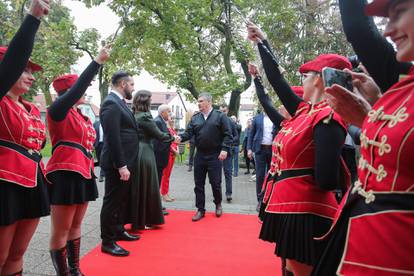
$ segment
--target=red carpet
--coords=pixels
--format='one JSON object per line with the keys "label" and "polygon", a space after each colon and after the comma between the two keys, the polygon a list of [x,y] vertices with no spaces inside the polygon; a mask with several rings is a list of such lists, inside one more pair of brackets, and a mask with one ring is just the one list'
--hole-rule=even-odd
{"label": "red carpet", "polygon": [[100,245],[82,258],[81,263],[82,270],[87,276],[104,275],[165,275],[169,276],[184,275],[224,275],[239,276],[243,275],[256,276],[280,275],[280,263],[274,254],[274,245],[258,239],[260,225],[256,216],[251,215],[225,214],[220,218],[216,218],[213,213],[206,213],[206,217],[198,222],[192,222],[191,218],[194,212],[182,211],[170,211],[170,215],[166,217],[166,223],[162,228],[142,231],[140,240],[135,242],[118,242],[122,246],[131,252],[130,257],[114,257],[100,252]]}

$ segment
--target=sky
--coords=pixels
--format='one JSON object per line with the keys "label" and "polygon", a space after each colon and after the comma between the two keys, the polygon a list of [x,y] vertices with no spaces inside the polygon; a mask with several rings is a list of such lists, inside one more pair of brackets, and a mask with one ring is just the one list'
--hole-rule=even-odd
{"label": "sky", "polygon": [[[74,18],[74,22],[80,32],[81,31],[90,28],[96,28],[102,37],[106,37],[114,33],[117,29],[119,20],[117,16],[104,4],[88,9],[81,1],[68,0],[64,0],[63,4],[71,10],[71,14]],[[166,85],[155,79],[147,72],[143,70],[141,75],[134,77],[135,85],[135,90],[145,89],[151,91],[172,91]],[[99,106],[100,104],[100,96],[98,88],[98,82],[94,81],[88,90],[87,95],[92,97],[92,102]],[[86,55],[78,60],[77,64],[72,67],[74,73],[80,74],[87,65],[91,62],[90,57]]]}

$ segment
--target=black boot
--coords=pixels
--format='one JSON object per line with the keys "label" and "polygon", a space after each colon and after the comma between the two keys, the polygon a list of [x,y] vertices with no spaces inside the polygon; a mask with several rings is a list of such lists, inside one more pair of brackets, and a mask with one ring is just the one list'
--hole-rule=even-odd
{"label": "black boot", "polygon": [[68,263],[70,271],[70,275],[75,276],[84,276],[84,275],[80,270],[79,261],[81,260],[79,259],[80,253],[80,237],[78,238],[73,240],[67,241],[67,251]]}
{"label": "black boot", "polygon": [[23,274],[22,273],[23,271],[22,270],[20,271],[12,274],[6,275],[9,276],[22,276]]}
{"label": "black boot", "polygon": [[66,245],[65,247],[55,250],[50,250],[50,252],[54,268],[55,268],[57,274],[55,275],[60,276],[70,276],[66,258],[67,258],[67,256]]}

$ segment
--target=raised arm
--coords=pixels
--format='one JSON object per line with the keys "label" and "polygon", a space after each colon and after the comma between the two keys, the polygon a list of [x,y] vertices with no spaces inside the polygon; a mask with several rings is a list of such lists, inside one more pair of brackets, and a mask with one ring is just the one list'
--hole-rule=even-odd
{"label": "raised arm", "polygon": [[262,62],[267,78],[283,104],[291,116],[294,116],[299,105],[303,100],[295,94],[292,90],[290,86],[284,78],[279,68],[279,64],[277,58],[273,53],[270,46],[266,40],[263,32],[253,23],[249,23],[247,28],[248,32],[248,38],[253,42],[257,43]]}
{"label": "raised arm", "polygon": [[249,71],[252,75],[254,77],[254,81],[256,89],[256,93],[260,103],[268,116],[275,126],[280,126],[281,122],[285,119],[277,110],[273,105],[272,102],[271,98],[266,94],[260,77],[258,74],[257,69],[254,65],[249,65]]}
{"label": "raised arm", "polygon": [[347,39],[351,44],[355,52],[362,63],[379,86],[383,92],[387,91],[392,85],[398,82],[400,74],[407,74],[412,64],[405,62],[398,62],[396,59],[396,54],[393,47],[382,35],[379,31],[372,17],[369,17],[364,14],[364,10],[367,0],[339,0],[339,5],[343,27]]}
{"label": "raised arm", "polygon": [[267,77],[274,90],[290,115],[294,116],[299,105],[303,100],[303,99],[297,96],[292,90],[290,86],[285,79],[280,71],[278,62],[272,53],[270,48],[267,47],[265,43],[259,43],[258,46],[264,69]]}
{"label": "raised arm", "polygon": [[49,12],[49,0],[33,0],[29,12],[19,29],[16,33],[11,41],[3,59],[0,63],[0,98],[2,98],[20,77],[26,67],[33,49],[35,36],[40,24],[40,18]]}
{"label": "raised arm", "polygon": [[109,57],[110,45],[103,47],[98,56],[93,60],[83,72],[79,78],[73,86],[66,92],[62,95],[57,98],[48,109],[49,115],[54,121],[60,121],[64,120],[71,107],[82,97],[102,64],[106,62]]}

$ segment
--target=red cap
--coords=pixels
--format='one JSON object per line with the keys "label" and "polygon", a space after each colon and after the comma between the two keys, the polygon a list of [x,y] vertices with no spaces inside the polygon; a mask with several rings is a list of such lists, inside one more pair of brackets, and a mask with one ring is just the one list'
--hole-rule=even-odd
{"label": "red cap", "polygon": [[68,75],[64,75],[57,77],[55,80],[54,79],[52,84],[55,90],[58,94],[61,94],[63,92],[64,92],[73,86],[78,79],[78,75],[74,74],[66,74]]}
{"label": "red cap", "polygon": [[322,72],[323,67],[329,67],[334,68],[340,70],[347,68],[351,70],[352,69],[352,65],[346,57],[340,55],[334,54],[322,54],[315,58],[315,59],[308,62],[304,64],[299,68],[299,72],[301,73],[314,72]]}
{"label": "red cap", "polygon": [[304,93],[304,89],[303,86],[291,86],[292,91],[298,96],[302,98]]}
{"label": "red cap", "polygon": [[[30,60],[29,59],[27,66],[27,67],[31,68],[31,69],[33,72],[40,71],[43,69],[41,66],[35,63]],[[7,51],[8,47],[2,46],[4,47],[0,47],[0,60],[2,60],[3,59],[5,54]]]}
{"label": "red cap", "polygon": [[393,1],[391,0],[374,0],[374,1],[367,5],[365,9],[365,14],[369,16],[373,16],[388,17],[388,9],[390,5]]}

